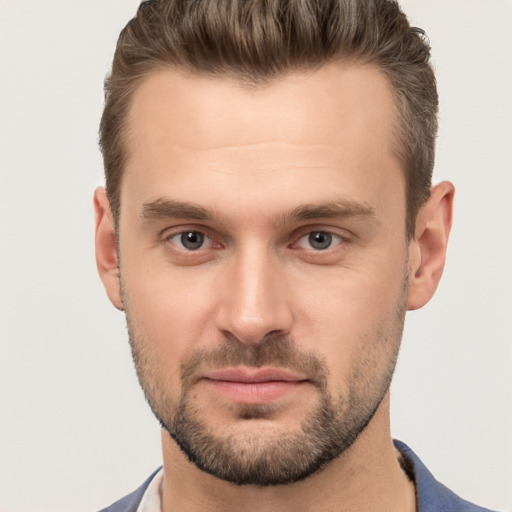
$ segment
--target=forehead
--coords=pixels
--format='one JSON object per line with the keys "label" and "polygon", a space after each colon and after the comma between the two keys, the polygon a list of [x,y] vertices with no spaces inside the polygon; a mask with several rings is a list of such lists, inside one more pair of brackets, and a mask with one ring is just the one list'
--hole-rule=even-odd
{"label": "forehead", "polygon": [[[144,80],[134,93],[129,114],[129,125],[136,137],[130,141],[130,145],[136,144],[143,134],[138,130],[142,127],[149,137],[157,133],[173,138],[177,145],[183,141],[191,144],[214,146],[230,143],[234,146],[246,141],[246,136],[252,139],[260,137],[263,142],[277,135],[282,139],[298,140],[303,136],[327,143],[342,137],[357,135],[360,130],[367,130],[371,125],[373,133],[379,131],[386,137],[394,116],[394,105],[390,87],[387,79],[376,67],[347,63],[334,63],[313,71],[292,72],[262,85],[248,86],[229,78],[212,78],[172,69],[157,71]],[[209,126],[208,121],[215,121],[215,127]],[[345,119],[350,119],[350,126],[346,126]],[[237,127],[246,129],[240,131],[232,130]]]}
{"label": "forehead", "polygon": [[[233,192],[249,192],[257,198],[259,189],[279,190],[282,194],[295,188],[303,202],[317,201],[315,194],[320,194],[338,184],[341,195],[354,196],[363,192],[378,195],[392,171],[395,176],[394,186],[402,186],[399,165],[393,151],[395,108],[391,89],[384,75],[372,66],[335,63],[310,72],[294,72],[257,87],[245,87],[231,79],[203,77],[169,69],[153,73],[135,90],[129,114],[128,160],[123,180],[122,195],[127,191],[139,197],[140,202],[157,199],[161,196],[184,196],[194,187],[196,196],[208,200],[208,193],[218,187],[217,196],[228,187]],[[358,197],[362,201],[368,203],[368,197]]]}

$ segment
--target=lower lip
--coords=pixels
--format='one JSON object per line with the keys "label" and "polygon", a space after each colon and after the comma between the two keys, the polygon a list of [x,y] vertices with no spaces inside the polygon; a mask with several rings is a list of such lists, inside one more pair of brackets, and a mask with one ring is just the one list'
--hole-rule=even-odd
{"label": "lower lip", "polygon": [[249,404],[262,404],[271,402],[276,400],[296,391],[305,385],[307,381],[284,381],[246,382],[237,382],[217,380],[206,379],[205,382],[218,393],[234,401]]}

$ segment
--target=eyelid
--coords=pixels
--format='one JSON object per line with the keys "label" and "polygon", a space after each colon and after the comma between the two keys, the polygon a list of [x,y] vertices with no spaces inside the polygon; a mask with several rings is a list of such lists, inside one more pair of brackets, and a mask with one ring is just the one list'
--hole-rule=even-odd
{"label": "eyelid", "polygon": [[291,238],[293,241],[291,245],[295,245],[298,240],[313,233],[328,233],[334,237],[338,238],[343,242],[350,242],[356,235],[347,229],[336,226],[327,225],[318,223],[320,224],[313,224],[302,226],[295,230]]}

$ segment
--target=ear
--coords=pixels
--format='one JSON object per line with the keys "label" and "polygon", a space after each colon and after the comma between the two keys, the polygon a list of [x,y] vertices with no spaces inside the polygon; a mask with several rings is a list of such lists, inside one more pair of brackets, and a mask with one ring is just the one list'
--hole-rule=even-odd
{"label": "ear", "polygon": [[104,188],[100,187],[95,190],[94,197],[95,221],[95,247],[96,261],[99,274],[111,302],[118,310],[123,310],[120,290],[119,267],[116,247],[115,232],[115,225],[108,198]]}
{"label": "ear", "polygon": [[431,196],[419,212],[416,222],[415,238],[409,244],[409,291],[407,305],[408,310],[414,310],[422,307],[430,300],[436,290],[444,268],[447,245],[452,223],[453,201],[455,189],[450,182],[442,182],[432,188]]}

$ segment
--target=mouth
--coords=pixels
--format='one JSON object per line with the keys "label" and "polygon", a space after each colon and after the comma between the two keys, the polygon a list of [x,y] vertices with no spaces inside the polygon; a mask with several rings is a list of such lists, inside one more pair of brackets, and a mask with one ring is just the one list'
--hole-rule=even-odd
{"label": "mouth", "polygon": [[232,367],[205,373],[200,379],[213,391],[232,401],[245,404],[265,404],[275,401],[299,390],[308,384],[309,380],[302,376],[286,370],[277,368],[264,368]]}

